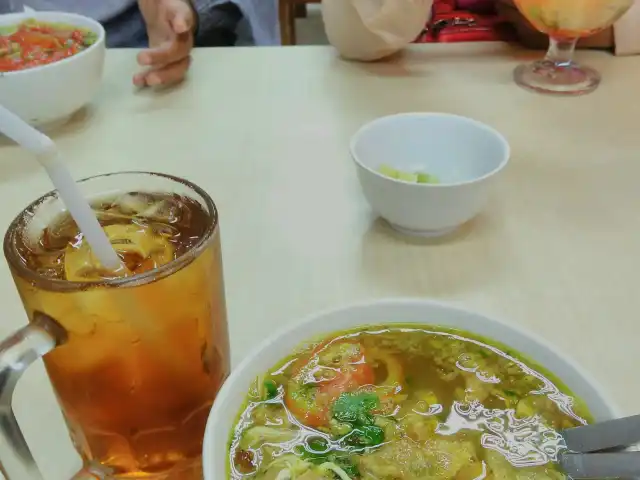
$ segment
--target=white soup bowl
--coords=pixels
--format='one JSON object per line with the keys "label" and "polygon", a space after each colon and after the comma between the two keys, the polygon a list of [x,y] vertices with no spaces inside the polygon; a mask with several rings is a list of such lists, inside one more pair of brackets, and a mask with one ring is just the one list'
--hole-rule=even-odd
{"label": "white soup bowl", "polygon": [[596,421],[608,420],[619,416],[617,408],[592,378],[567,356],[544,340],[513,325],[504,323],[479,314],[431,301],[406,299],[392,299],[358,304],[343,308],[313,315],[272,336],[250,351],[248,355],[232,373],[217,396],[208,419],[204,441],[203,458],[204,480],[221,480],[229,478],[228,467],[230,438],[244,402],[253,381],[289,355],[304,342],[317,337],[364,325],[376,326],[411,323],[456,328],[496,341],[513,349],[554,374],[576,395],[586,403]]}

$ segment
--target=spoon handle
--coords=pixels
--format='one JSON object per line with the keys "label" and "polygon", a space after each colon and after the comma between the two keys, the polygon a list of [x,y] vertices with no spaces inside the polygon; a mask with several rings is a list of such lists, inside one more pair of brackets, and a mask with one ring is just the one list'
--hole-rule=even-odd
{"label": "spoon handle", "polygon": [[625,447],[633,445],[640,442],[640,415],[626,417],[565,430],[561,433],[569,450],[581,453],[592,452],[620,447]]}
{"label": "spoon handle", "polygon": [[640,471],[640,452],[622,452],[620,453],[570,454],[563,455],[560,460],[560,465],[571,478],[578,479],[630,478],[636,477]]}

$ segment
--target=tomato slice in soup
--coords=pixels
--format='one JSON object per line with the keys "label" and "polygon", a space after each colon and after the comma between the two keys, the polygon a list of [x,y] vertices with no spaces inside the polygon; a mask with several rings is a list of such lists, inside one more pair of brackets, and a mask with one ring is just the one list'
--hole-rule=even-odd
{"label": "tomato slice in soup", "polygon": [[317,427],[328,424],[331,416],[331,405],[342,393],[354,391],[365,385],[371,385],[374,381],[374,372],[370,365],[366,363],[366,357],[365,350],[361,343],[351,339],[338,339],[322,343],[315,348],[308,357],[304,357],[294,364],[292,377],[287,386],[285,401],[288,408],[301,422],[308,426]]}

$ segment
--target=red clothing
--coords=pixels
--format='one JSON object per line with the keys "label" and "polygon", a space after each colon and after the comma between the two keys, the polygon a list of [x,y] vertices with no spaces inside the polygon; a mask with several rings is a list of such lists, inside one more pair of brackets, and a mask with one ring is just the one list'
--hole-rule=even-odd
{"label": "red clothing", "polygon": [[514,32],[510,25],[508,24],[496,14],[493,0],[435,0],[431,19],[422,34],[416,39],[416,43],[448,42],[481,41],[508,41],[514,39]]}

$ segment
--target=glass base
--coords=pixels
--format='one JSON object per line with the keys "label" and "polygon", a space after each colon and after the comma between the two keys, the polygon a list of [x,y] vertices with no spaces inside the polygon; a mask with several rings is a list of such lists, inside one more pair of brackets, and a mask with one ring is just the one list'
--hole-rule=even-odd
{"label": "glass base", "polygon": [[517,84],[524,88],[540,93],[562,95],[583,95],[591,92],[597,88],[601,80],[600,74],[594,69],[574,63],[558,64],[548,60],[541,60],[533,63],[519,66],[514,70],[514,78]]}

